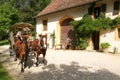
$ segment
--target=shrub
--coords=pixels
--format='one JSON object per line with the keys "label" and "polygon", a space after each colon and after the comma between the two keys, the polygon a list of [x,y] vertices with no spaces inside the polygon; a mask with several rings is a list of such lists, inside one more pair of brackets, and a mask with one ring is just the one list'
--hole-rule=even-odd
{"label": "shrub", "polygon": [[87,40],[80,38],[78,42],[78,48],[82,50],[85,50],[87,48],[88,44]]}
{"label": "shrub", "polygon": [[110,47],[110,44],[107,42],[102,43],[100,44],[100,48],[105,49]]}

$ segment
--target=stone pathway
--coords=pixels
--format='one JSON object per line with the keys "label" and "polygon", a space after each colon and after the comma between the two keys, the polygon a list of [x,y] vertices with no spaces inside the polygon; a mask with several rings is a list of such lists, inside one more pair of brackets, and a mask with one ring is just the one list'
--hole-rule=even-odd
{"label": "stone pathway", "polygon": [[[46,61],[45,69],[42,69],[42,67],[40,64],[37,68],[34,64],[34,57],[29,56],[28,65],[25,69],[25,72],[23,73],[20,72],[20,65],[18,64],[18,60],[16,63],[13,58],[9,56],[9,51],[8,47],[10,46],[1,46],[0,49],[0,61],[9,72],[12,77],[14,77],[14,80],[120,80],[120,54],[118,54],[102,53],[93,51],[93,52],[77,50],[57,50],[49,49],[47,50]],[[42,56],[41,54],[40,58],[40,60]]]}

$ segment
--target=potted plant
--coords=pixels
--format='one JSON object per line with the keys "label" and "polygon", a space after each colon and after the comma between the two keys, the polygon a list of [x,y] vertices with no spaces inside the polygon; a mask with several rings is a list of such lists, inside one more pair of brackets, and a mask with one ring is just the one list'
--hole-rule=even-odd
{"label": "potted plant", "polygon": [[103,52],[108,52],[108,49],[111,45],[107,42],[102,43],[100,44],[100,48],[101,48]]}
{"label": "potted plant", "polygon": [[54,31],[51,35],[50,33],[50,36],[52,40],[52,48],[54,46],[55,42],[55,33]]}

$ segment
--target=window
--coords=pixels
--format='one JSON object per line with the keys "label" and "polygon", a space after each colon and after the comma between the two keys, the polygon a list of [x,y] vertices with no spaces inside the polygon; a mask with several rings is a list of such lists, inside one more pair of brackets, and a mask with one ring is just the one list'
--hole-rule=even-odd
{"label": "window", "polygon": [[43,20],[43,30],[46,31],[47,29],[47,20]]}
{"label": "window", "polygon": [[102,4],[102,8],[101,6],[102,12],[106,12],[106,6],[107,8],[106,4]]}
{"label": "window", "polygon": [[114,3],[113,14],[114,15],[118,15],[119,11],[120,2],[119,1],[115,1]]}
{"label": "window", "polygon": [[101,5],[92,6],[88,8],[88,14],[90,15],[94,14],[94,18],[98,18],[99,17],[101,12],[104,13],[104,16],[107,8],[107,5],[105,4],[99,4]]}
{"label": "window", "polygon": [[89,7],[88,10],[88,14],[91,15],[92,15],[92,14],[94,11],[94,7]]}
{"label": "window", "polygon": [[94,17],[97,18],[99,17],[101,10],[101,8],[100,7],[96,7],[95,9],[94,7]]}

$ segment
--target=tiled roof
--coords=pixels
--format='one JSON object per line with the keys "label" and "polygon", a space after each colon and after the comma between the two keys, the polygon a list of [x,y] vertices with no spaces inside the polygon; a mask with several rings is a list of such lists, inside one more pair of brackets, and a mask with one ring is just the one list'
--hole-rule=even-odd
{"label": "tiled roof", "polygon": [[98,0],[53,0],[49,5],[36,16],[37,17],[49,14],[60,11],[71,8],[83,5],[97,1],[100,1]]}

